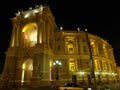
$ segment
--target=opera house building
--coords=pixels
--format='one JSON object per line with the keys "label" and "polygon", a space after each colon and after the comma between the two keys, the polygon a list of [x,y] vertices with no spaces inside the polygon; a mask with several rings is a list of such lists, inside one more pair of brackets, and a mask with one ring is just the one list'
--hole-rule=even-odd
{"label": "opera house building", "polygon": [[87,29],[81,30],[78,27],[78,30],[64,30],[63,27],[57,28],[57,26],[55,22],[55,19],[51,11],[49,6],[45,5],[36,5],[34,9],[30,8],[26,11],[19,11],[17,12],[15,17],[11,18],[12,26],[12,32],[11,37],[10,44],[6,52],[5,62],[3,71],[1,76],[0,83],[0,87],[4,87],[21,86],[26,85],[34,87],[46,86],[51,85],[60,84],[60,85],[66,82],[74,82],[80,84],[90,84],[94,83],[94,79],[95,80],[97,84],[104,83],[113,83],[118,81],[117,74],[117,68],[115,60],[112,46],[105,40],[102,38],[96,35],[89,33],[88,33]]}

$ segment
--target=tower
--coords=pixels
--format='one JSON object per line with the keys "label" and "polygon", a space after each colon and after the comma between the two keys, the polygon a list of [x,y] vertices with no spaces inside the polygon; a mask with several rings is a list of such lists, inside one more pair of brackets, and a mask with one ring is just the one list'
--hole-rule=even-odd
{"label": "tower", "polygon": [[20,85],[30,85],[34,87],[38,87],[41,85],[49,85],[50,83],[50,64],[52,61],[52,50],[51,50],[53,42],[52,39],[54,37],[53,33],[56,27],[56,25],[54,21],[54,18],[49,8],[49,6],[44,5],[46,6],[40,5],[41,6],[36,5],[34,9],[30,8],[29,9],[28,11],[18,11],[18,12],[15,17],[11,18],[13,28],[11,38],[10,45],[6,53],[6,56],[4,68],[2,75],[2,79],[1,86],[8,86],[10,87],[15,85],[19,86]]}

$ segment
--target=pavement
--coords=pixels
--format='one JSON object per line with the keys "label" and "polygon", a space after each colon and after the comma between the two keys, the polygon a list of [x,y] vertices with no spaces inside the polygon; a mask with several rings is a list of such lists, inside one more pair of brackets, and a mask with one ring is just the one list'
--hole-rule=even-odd
{"label": "pavement", "polygon": [[[51,86],[47,87],[43,87],[35,88],[31,88],[26,86],[22,86],[20,87],[6,88],[0,88],[0,90],[57,90],[57,87],[49,87]],[[120,83],[116,83],[112,84],[107,84],[97,85],[97,87],[98,89],[96,90],[106,90],[103,88],[108,87],[111,89],[109,90],[120,90]],[[89,87],[92,87],[93,86],[88,86],[88,87],[86,86],[82,86],[87,88],[83,90],[88,90]]]}
{"label": "pavement", "polygon": [[[97,85],[97,90],[120,90],[120,83],[114,83],[110,84],[105,84]],[[110,89],[105,89],[107,87]],[[92,87],[94,86],[89,86]]]}
{"label": "pavement", "polygon": [[55,87],[44,87],[34,88],[23,86],[19,87],[15,87],[11,88],[0,88],[0,90],[57,90],[57,88]]}
{"label": "pavement", "polygon": [[41,87],[43,88],[35,88],[23,87],[18,87],[16,88],[4,88],[0,89],[1,90],[58,90],[55,88],[49,88],[43,87],[45,88]]}

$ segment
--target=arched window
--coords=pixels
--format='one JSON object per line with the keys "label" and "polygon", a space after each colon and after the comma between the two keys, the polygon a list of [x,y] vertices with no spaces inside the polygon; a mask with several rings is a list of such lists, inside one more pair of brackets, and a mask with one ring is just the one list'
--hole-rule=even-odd
{"label": "arched window", "polygon": [[35,45],[37,42],[37,27],[36,23],[30,23],[28,24],[24,27],[22,31],[23,38],[22,41],[24,42],[22,42],[24,47],[31,47],[35,46]]}
{"label": "arched window", "polygon": [[69,54],[73,54],[74,52],[73,44],[69,44],[68,47],[68,52]]}

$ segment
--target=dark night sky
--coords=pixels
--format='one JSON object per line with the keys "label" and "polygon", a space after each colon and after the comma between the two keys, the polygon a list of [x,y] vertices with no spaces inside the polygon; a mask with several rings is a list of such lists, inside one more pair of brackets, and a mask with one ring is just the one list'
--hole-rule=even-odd
{"label": "dark night sky", "polygon": [[4,53],[6,52],[9,45],[11,35],[12,27],[10,19],[16,15],[14,14],[18,12],[19,9],[21,11],[23,8],[23,11],[28,10],[28,8],[32,6],[34,8],[35,4],[36,5],[46,4],[49,5],[52,12],[55,18],[56,24],[59,26],[63,26],[64,29],[76,30],[77,28],[78,27],[87,28],[89,33],[92,33],[97,35],[105,39],[111,44],[114,49],[114,53],[117,64],[120,65],[120,60],[119,62],[120,56],[120,34],[119,36],[120,28],[120,16],[119,11],[120,6],[118,2],[112,1],[107,2],[97,1],[97,2],[90,0],[82,2],[79,0],[18,0],[14,1],[10,0],[12,2],[9,2],[6,0],[6,2],[1,2],[0,5],[0,30],[0,42],[1,40],[0,47],[0,71],[2,70],[4,62],[5,55]]}

